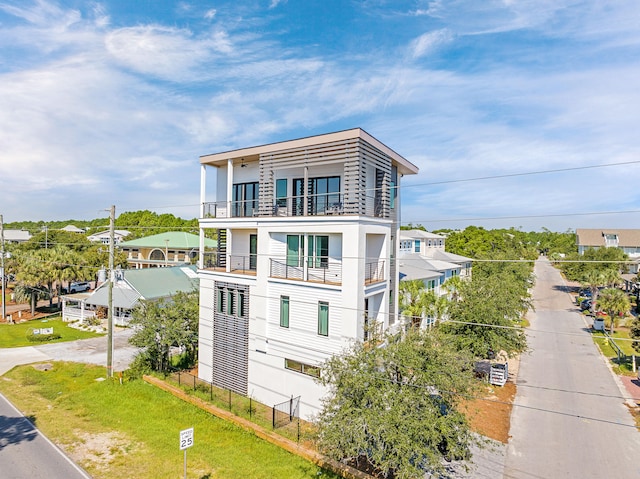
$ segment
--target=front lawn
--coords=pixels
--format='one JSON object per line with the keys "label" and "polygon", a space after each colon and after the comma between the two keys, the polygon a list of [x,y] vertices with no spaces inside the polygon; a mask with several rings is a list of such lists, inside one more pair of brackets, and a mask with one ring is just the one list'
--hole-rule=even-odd
{"label": "front lawn", "polygon": [[19,366],[0,378],[0,390],[47,435],[93,476],[108,479],[131,477],[142,479],[157,479],[182,477],[183,465],[183,452],[179,450],[179,431],[194,427],[194,446],[188,449],[188,478],[336,478],[336,476],[245,431],[140,380],[125,381],[121,386],[118,381],[100,380],[104,375],[104,368],[74,363],[55,362],[49,371],[39,370],[32,366]]}
{"label": "front lawn", "polygon": [[34,329],[49,328],[53,328],[54,332],[62,337],[49,342],[63,342],[102,336],[102,334],[79,330],[71,327],[60,319],[60,315],[53,318],[55,319],[47,319],[33,320],[16,324],[0,324],[0,348],[7,348],[39,345],[47,343],[29,341],[27,337]]}

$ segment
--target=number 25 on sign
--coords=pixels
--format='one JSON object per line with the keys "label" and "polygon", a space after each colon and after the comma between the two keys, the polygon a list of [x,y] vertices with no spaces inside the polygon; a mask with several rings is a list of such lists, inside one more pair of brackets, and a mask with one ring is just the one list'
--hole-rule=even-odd
{"label": "number 25 on sign", "polygon": [[194,428],[190,428],[180,431],[180,450],[184,450],[194,445]]}

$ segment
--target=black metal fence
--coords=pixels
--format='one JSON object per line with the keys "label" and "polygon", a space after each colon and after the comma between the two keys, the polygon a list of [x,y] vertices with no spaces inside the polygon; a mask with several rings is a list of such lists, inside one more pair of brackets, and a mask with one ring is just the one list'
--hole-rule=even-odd
{"label": "black metal fence", "polygon": [[[299,405],[300,401],[300,396],[270,407],[255,400],[251,397],[242,395],[227,389],[218,387],[207,381],[199,378],[187,371],[176,371],[168,375],[167,379],[176,383],[182,388],[191,391],[203,399],[208,400],[215,406],[227,409],[235,415],[248,419],[256,424],[266,428],[270,427],[285,437],[299,441],[301,437]],[[305,426],[305,430],[310,429]]]}

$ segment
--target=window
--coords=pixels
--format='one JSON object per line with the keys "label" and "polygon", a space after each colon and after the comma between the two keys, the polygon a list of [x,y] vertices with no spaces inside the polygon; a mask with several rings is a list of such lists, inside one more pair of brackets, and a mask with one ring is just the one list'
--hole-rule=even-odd
{"label": "window", "polygon": [[219,314],[224,312],[224,289],[220,288],[219,287],[216,291],[216,310]]}
{"label": "window", "polygon": [[289,302],[290,300],[288,296],[280,296],[280,326],[285,328],[289,328]]}
{"label": "window", "polygon": [[320,377],[320,369],[318,366],[314,366],[302,363],[291,359],[285,358],[285,368],[291,370],[299,372],[306,375],[318,378]]}
{"label": "window", "polygon": [[435,289],[436,285],[436,280],[427,280],[426,279],[425,284],[427,290],[431,290]]}
{"label": "window", "polygon": [[257,213],[259,192],[259,182],[252,182],[248,183],[233,184],[233,216],[238,217],[249,217]]}
{"label": "window", "polygon": [[308,266],[318,268],[328,268],[328,246],[329,236],[317,236],[309,235],[308,240],[309,249]]}
{"label": "window", "polygon": [[233,290],[228,290],[227,293],[227,315],[232,316],[235,314],[235,295]]}
{"label": "window", "polygon": [[249,239],[249,269],[253,271],[257,269],[257,234],[250,234]]}
{"label": "window", "polygon": [[276,179],[276,206],[279,208],[287,208],[287,179]]}
{"label": "window", "polygon": [[238,316],[241,317],[245,317],[245,295],[244,291],[239,291],[238,294]]}
{"label": "window", "polygon": [[248,310],[249,290],[247,286],[228,283],[216,282],[215,290],[214,305],[216,313],[222,315],[248,319]]}
{"label": "window", "polygon": [[318,304],[318,335],[328,336],[329,316],[329,303],[321,301]]}
{"label": "window", "polygon": [[418,253],[420,252],[420,240],[415,240],[414,244],[415,246],[415,252]]}
{"label": "window", "polygon": [[304,235],[287,235],[287,260],[286,262],[287,266],[302,266],[303,262],[302,262],[304,255]]}
{"label": "window", "polygon": [[[341,206],[340,189],[340,176],[334,176],[332,177],[325,177],[309,178],[307,185],[307,214],[313,215],[324,214],[331,209],[335,209],[339,210]],[[293,215],[304,215],[304,179],[297,178],[293,180]]]}

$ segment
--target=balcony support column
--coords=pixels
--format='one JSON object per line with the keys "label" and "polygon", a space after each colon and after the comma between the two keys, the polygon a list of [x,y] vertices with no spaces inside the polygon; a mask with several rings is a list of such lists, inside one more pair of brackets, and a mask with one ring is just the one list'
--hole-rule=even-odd
{"label": "balcony support column", "polygon": [[227,212],[226,217],[228,218],[232,217],[233,183],[233,160],[228,158],[227,163]]}

